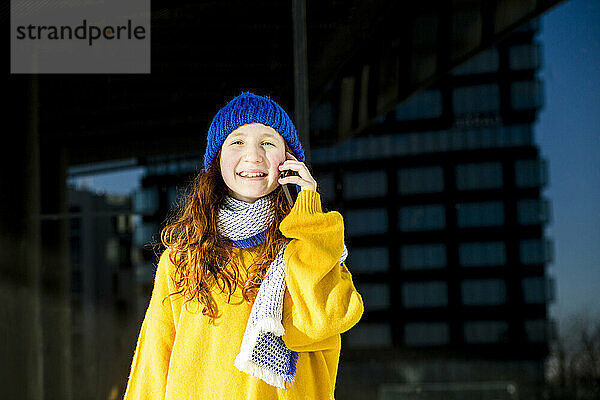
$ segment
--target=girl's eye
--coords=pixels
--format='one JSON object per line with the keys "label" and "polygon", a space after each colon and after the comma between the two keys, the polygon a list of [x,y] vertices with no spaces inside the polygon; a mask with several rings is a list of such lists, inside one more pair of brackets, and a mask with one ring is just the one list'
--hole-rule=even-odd
{"label": "girl's eye", "polygon": [[270,142],[262,142],[268,144],[275,146],[274,145],[274,144]]}

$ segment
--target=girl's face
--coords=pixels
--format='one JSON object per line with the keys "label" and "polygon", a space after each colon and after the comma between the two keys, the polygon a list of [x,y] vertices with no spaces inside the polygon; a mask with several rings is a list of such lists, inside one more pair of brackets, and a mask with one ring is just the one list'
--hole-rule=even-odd
{"label": "girl's face", "polygon": [[[278,166],[285,161],[285,142],[282,136],[273,128],[259,123],[251,123],[239,127],[230,134],[224,141],[221,149],[220,164],[221,173],[224,181],[228,187],[230,195],[235,198],[253,204],[257,199],[270,193],[277,188],[280,174]],[[248,173],[261,173],[261,176],[249,176]]]}

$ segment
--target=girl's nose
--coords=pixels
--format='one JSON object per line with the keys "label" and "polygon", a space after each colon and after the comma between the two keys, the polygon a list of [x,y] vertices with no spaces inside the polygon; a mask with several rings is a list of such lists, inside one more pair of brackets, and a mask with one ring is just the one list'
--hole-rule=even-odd
{"label": "girl's nose", "polygon": [[253,162],[257,162],[262,161],[263,156],[262,154],[262,150],[260,147],[252,146],[248,146],[246,151],[245,153],[245,157],[246,161]]}

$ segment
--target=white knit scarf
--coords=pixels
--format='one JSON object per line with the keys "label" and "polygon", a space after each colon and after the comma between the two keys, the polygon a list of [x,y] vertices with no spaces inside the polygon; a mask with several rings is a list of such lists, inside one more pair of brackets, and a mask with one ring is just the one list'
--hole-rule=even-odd
{"label": "white knit scarf", "polygon": [[[235,360],[236,367],[243,372],[253,375],[273,386],[285,388],[294,382],[298,353],[287,348],[281,336],[285,333],[282,322],[283,303],[285,290],[285,273],[284,252],[288,241],[280,249],[267,270],[267,274],[259,289],[250,314],[239,353]],[[275,198],[275,191],[268,195],[258,199],[253,203],[247,203],[227,195],[224,204],[219,211],[218,227],[222,234],[232,240],[238,248],[248,248],[263,242],[274,218],[273,205]],[[347,250],[345,244],[340,264],[344,261],[347,255]]]}

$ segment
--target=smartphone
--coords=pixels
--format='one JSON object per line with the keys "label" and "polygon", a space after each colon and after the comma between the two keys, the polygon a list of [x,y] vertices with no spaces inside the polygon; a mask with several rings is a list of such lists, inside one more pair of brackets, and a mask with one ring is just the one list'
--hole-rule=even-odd
{"label": "smartphone", "polygon": [[[298,185],[292,183],[288,183],[283,185],[283,190],[290,206],[293,207],[297,198],[298,192]],[[297,172],[290,170],[285,170],[282,174],[283,177],[292,176],[298,176]]]}

